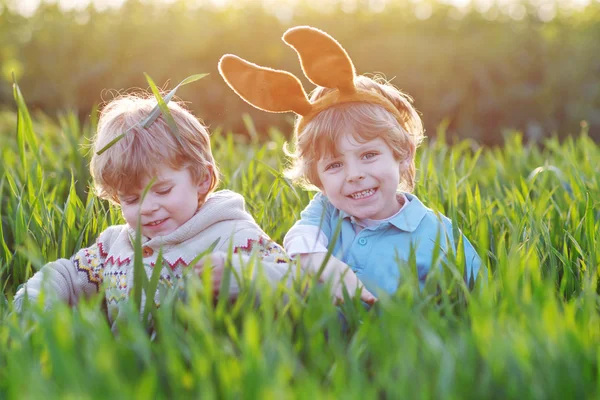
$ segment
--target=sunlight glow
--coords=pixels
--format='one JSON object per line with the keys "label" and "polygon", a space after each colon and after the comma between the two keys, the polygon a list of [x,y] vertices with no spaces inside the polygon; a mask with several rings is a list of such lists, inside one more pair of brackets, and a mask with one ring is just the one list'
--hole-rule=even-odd
{"label": "sunlight glow", "polygon": [[433,10],[433,6],[429,3],[423,3],[423,2],[416,5],[415,8],[414,12],[417,19],[421,20],[425,20],[429,18],[432,14]]}
{"label": "sunlight glow", "polygon": [[[494,19],[499,12],[516,20],[521,20],[527,15],[527,9],[523,0],[436,0],[440,3],[456,7],[455,16],[458,18],[472,9],[482,14],[489,19]],[[33,15],[41,2],[52,4],[57,4],[62,11],[82,10],[91,3],[99,11],[120,8],[127,0],[8,0],[8,6],[13,10],[27,17]],[[600,2],[599,0],[526,0],[537,9],[538,17],[543,21],[551,21],[559,11],[580,11],[593,2]],[[301,0],[245,0],[245,4],[254,1],[262,4],[267,10],[271,10],[274,15],[283,22],[292,20],[295,8]],[[360,2],[356,0],[308,0],[303,3],[315,8],[326,14],[332,13],[336,5],[345,13],[353,13],[358,9]],[[431,16],[433,9],[432,2],[423,0],[407,0],[414,4],[415,17],[424,20]],[[244,6],[239,0],[196,0],[195,4],[189,1],[190,7],[197,8],[206,5],[218,8],[223,8],[233,5]],[[387,5],[393,0],[367,0],[369,10],[376,13],[383,12]],[[163,3],[168,4],[175,3],[180,0],[141,0],[148,3]]]}
{"label": "sunlight glow", "polygon": [[10,7],[23,16],[28,17],[34,14],[40,3],[40,0],[25,0],[18,2]]}
{"label": "sunlight glow", "polygon": [[[92,0],[92,2],[94,6],[98,11],[102,11],[111,8],[117,8],[124,4],[126,0]],[[78,0],[76,1],[80,1],[82,0]]]}

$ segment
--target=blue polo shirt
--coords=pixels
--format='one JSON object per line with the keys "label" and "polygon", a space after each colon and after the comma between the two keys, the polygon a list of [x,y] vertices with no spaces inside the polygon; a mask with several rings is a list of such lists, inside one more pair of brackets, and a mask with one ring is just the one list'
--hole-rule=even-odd
{"label": "blue polo shirt", "polygon": [[[416,260],[417,275],[422,289],[428,273],[433,266],[441,267],[443,261],[449,252],[456,253],[456,247],[450,219],[428,208],[415,196],[408,193],[404,193],[409,202],[398,214],[377,226],[360,228],[356,227],[357,222],[352,216],[334,207],[322,193],[317,193],[306,208],[301,213],[301,217],[292,228],[290,232],[297,226],[308,225],[318,227],[328,239],[329,247],[334,241],[333,236],[341,220],[340,234],[335,242],[332,255],[349,265],[370,292],[376,295],[380,290],[392,294],[397,290],[400,278],[400,265],[408,262],[412,251]],[[468,282],[471,276],[475,281],[481,265],[481,259],[469,241],[463,236],[463,241],[466,261],[465,278]],[[433,259],[436,253],[438,259]]]}

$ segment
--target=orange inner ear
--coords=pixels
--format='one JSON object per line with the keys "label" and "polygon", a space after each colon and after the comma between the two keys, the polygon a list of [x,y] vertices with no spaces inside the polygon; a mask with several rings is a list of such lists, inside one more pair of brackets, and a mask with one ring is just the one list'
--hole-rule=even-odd
{"label": "orange inner ear", "polygon": [[351,60],[344,48],[333,38],[326,33],[317,29],[305,26],[290,28],[283,36],[283,40],[297,52],[304,72],[311,82],[316,85],[331,88],[338,88],[343,94],[350,94],[355,92],[356,88],[354,82],[355,70]]}
{"label": "orange inner ear", "polygon": [[300,115],[308,114],[311,110],[312,106],[299,80],[289,72],[267,68],[252,63],[233,55],[224,55],[219,62],[219,71],[229,86],[243,99],[250,104],[265,111],[274,112],[287,112],[292,111]]}

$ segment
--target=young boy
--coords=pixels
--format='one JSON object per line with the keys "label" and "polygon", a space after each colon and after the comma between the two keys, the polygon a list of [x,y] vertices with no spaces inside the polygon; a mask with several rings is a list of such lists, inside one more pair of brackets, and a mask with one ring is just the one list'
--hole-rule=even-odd
{"label": "young boy", "polygon": [[[76,304],[81,297],[91,295],[103,289],[107,303],[109,320],[113,325],[118,316],[120,302],[128,298],[133,282],[134,247],[138,218],[140,219],[143,251],[143,261],[146,272],[150,277],[161,248],[163,260],[160,280],[172,284],[172,275],[178,280],[189,266],[198,274],[204,266],[204,259],[191,267],[190,262],[217,242],[211,257],[214,287],[219,288],[228,249],[233,248],[232,264],[238,275],[251,254],[256,254],[262,262],[262,271],[272,285],[289,278],[287,258],[282,248],[272,241],[244,208],[244,200],[241,195],[227,190],[214,192],[219,180],[219,173],[211,152],[208,130],[183,106],[174,102],[168,102],[169,110],[178,128],[179,141],[171,131],[162,115],[145,129],[140,123],[151,113],[157,102],[152,96],[125,96],[111,101],[102,111],[93,145],[94,151],[90,167],[95,190],[99,197],[109,200],[120,207],[126,224],[110,227],[100,234],[95,243],[78,251],[69,259],[61,259],[47,264],[28,281],[17,293],[14,300],[16,309],[20,311],[25,294],[34,301],[44,286],[60,299],[70,304]],[[239,283],[232,276],[230,292],[234,296],[239,290]],[[104,152],[97,153],[124,132],[128,133]],[[46,307],[50,307],[53,296],[46,296]],[[143,198],[143,192],[151,182],[152,186]],[[159,299],[157,290],[153,295],[157,304]]]}
{"label": "young boy", "polygon": [[[318,86],[309,98],[296,77],[289,73],[255,65],[233,55],[223,55],[219,65],[221,74],[232,89],[245,100],[259,109],[271,112],[295,112],[298,116],[295,123],[294,152],[287,152],[294,162],[287,175],[303,184],[320,190],[285,237],[284,245],[289,255],[300,257],[303,268],[314,272],[324,261],[328,246],[333,246],[332,256],[325,269],[327,276],[344,276],[343,281],[352,295],[357,277],[367,290],[362,287],[361,298],[367,302],[374,302],[373,294],[394,293],[399,285],[401,264],[407,265],[413,254],[416,261],[416,273],[422,286],[431,269],[441,267],[448,253],[456,253],[458,244],[449,219],[424,206],[417,197],[409,193],[414,188],[415,152],[423,137],[422,123],[408,96],[385,82],[365,76],[357,76],[351,60],[341,45],[326,33],[312,27],[302,26],[289,29],[282,39],[296,50],[307,78]],[[465,279],[468,283],[475,280],[481,268],[481,260],[467,238],[461,234],[465,258]]]}

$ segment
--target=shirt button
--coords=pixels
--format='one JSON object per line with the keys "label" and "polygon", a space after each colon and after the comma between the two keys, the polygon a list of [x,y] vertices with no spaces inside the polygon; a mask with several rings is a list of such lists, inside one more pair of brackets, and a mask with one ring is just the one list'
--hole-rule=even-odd
{"label": "shirt button", "polygon": [[151,247],[145,246],[147,247],[143,247],[142,251],[143,257],[149,257],[153,255],[153,249]]}
{"label": "shirt button", "polygon": [[359,244],[364,246],[365,245],[367,244],[367,239],[363,238],[360,238],[358,241]]}

